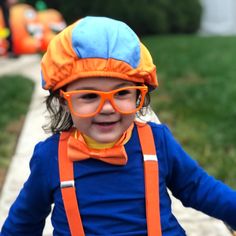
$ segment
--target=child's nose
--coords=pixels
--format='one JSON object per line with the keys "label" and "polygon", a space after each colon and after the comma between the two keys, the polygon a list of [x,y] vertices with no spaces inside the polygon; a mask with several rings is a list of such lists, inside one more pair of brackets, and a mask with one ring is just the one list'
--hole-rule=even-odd
{"label": "child's nose", "polygon": [[115,110],[110,101],[109,100],[105,100],[105,101],[100,112],[101,113],[114,113],[115,111]]}

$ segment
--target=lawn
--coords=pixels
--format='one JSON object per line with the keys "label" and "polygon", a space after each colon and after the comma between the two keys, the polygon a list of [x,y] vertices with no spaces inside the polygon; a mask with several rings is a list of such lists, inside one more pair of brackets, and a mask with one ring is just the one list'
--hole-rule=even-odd
{"label": "lawn", "polygon": [[0,77],[0,90],[1,88],[0,97],[1,102],[0,107],[1,112],[0,121],[0,188],[1,186],[1,181],[6,170],[9,164],[11,157],[14,153],[17,139],[23,124],[25,116],[27,112],[30,103],[31,97],[33,91],[34,85],[32,81],[24,77],[16,75],[10,76],[4,76]]}
{"label": "lawn", "polygon": [[156,64],[158,72],[160,85],[158,91],[153,93],[152,98],[152,105],[162,122],[168,124],[177,139],[190,154],[211,174],[236,188],[236,130],[235,126],[236,118],[236,71],[235,67],[236,57],[236,37],[207,37],[185,36],[160,36],[158,37],[146,37],[143,39],[146,45],[150,50]]}

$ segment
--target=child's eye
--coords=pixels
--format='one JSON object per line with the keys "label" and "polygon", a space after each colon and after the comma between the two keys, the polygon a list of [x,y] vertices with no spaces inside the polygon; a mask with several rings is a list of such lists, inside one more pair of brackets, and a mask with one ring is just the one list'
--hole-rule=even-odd
{"label": "child's eye", "polygon": [[83,100],[81,99],[86,100],[91,100],[99,98],[99,95],[95,93],[83,93],[85,94],[81,94],[77,96],[77,99],[80,99]]}
{"label": "child's eye", "polygon": [[132,94],[131,91],[132,90],[127,90],[129,89],[125,90],[122,90],[116,93],[117,98],[119,95],[121,97],[126,96]]}

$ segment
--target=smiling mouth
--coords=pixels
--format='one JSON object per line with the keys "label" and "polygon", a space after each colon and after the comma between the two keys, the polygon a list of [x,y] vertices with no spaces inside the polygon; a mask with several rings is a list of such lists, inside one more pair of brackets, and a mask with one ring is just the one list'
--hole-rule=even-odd
{"label": "smiling mouth", "polygon": [[120,121],[115,121],[111,122],[94,122],[94,124],[101,126],[110,126],[115,124],[119,122]]}

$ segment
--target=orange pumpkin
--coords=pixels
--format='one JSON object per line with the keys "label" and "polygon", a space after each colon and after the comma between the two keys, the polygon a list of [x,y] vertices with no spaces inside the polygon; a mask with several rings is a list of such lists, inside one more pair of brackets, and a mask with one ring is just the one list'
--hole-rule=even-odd
{"label": "orange pumpkin", "polygon": [[42,27],[39,23],[38,21],[38,17],[37,13],[34,8],[29,5],[25,4],[15,4],[17,5],[13,5],[10,9],[10,21],[12,32],[13,50],[15,54],[29,54],[39,52],[41,43],[42,35]]}
{"label": "orange pumpkin", "polygon": [[58,33],[66,27],[66,24],[64,19],[60,12],[54,9],[45,9],[47,10],[39,11],[38,14],[38,18],[43,27],[43,35],[41,45],[41,49],[42,51],[46,51],[48,45],[52,38]]}
{"label": "orange pumpkin", "polygon": [[0,56],[5,55],[7,51],[8,47],[8,43],[6,39],[9,34],[9,29],[5,28],[5,27],[2,11],[0,7]]}

